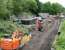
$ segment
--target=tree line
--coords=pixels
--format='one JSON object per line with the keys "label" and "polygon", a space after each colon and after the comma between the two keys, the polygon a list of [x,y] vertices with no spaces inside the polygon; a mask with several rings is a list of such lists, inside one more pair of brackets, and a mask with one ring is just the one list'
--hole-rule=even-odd
{"label": "tree line", "polygon": [[40,12],[44,12],[54,15],[55,14],[64,12],[65,8],[61,5],[58,3],[54,3],[46,2],[48,3],[43,3],[45,4],[41,3],[41,8]]}
{"label": "tree line", "polygon": [[50,2],[44,3],[39,2],[39,0],[0,0],[0,18],[9,18],[9,16],[13,15],[13,14],[17,16],[23,13],[23,12],[27,12],[28,13],[29,12],[38,16],[38,13],[42,13],[40,12],[45,13],[56,14],[62,12],[64,12],[65,10],[65,8],[61,5],[57,3],[53,3],[51,4]]}

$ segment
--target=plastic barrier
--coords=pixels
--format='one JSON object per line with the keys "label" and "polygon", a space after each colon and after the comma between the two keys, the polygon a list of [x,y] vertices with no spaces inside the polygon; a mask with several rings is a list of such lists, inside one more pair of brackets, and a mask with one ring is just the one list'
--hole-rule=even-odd
{"label": "plastic barrier", "polygon": [[7,50],[12,50],[12,39],[2,39],[0,44],[2,45],[0,45],[2,49]]}
{"label": "plastic barrier", "polygon": [[15,38],[14,38],[12,42],[13,44],[13,49],[15,49],[19,48],[20,44],[20,40]]}
{"label": "plastic barrier", "polygon": [[[7,39],[5,38],[1,38],[0,41],[0,48],[4,50],[12,50],[17,49],[21,46],[22,46],[27,43],[31,40],[31,35],[27,36],[27,35],[23,37],[22,40],[20,40],[16,38],[11,39],[7,38]],[[21,41],[21,45],[20,43]]]}
{"label": "plastic barrier", "polygon": [[9,50],[16,49],[18,48],[20,44],[18,43],[20,42],[19,39],[1,39],[0,42],[0,48],[5,50]]}

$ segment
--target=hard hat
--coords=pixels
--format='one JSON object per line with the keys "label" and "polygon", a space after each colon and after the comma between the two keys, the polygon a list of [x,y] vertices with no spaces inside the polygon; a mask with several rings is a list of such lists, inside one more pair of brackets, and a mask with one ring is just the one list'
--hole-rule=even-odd
{"label": "hard hat", "polygon": [[42,20],[42,18],[40,17],[38,17],[38,20]]}

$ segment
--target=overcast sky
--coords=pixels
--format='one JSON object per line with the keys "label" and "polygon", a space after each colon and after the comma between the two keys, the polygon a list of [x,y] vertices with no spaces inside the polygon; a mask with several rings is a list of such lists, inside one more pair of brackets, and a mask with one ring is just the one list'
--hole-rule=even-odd
{"label": "overcast sky", "polygon": [[65,0],[39,0],[39,1],[44,3],[50,1],[52,3],[56,3],[56,2],[61,4],[61,5],[65,7]]}

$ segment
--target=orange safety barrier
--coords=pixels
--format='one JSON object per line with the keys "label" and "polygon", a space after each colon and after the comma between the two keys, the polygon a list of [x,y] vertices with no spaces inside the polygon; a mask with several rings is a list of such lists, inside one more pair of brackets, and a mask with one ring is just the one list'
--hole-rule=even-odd
{"label": "orange safety barrier", "polygon": [[18,48],[20,44],[18,43],[20,42],[19,39],[15,39],[17,38],[13,39],[4,39],[0,40],[0,48],[6,50],[10,50],[17,49]]}
{"label": "orange safety barrier", "polygon": [[1,47],[1,38],[0,40],[0,49]]}
{"label": "orange safety barrier", "polygon": [[12,44],[13,42],[13,49],[15,49],[19,47],[20,43],[19,44],[20,40],[15,38],[14,37]]}
{"label": "orange safety barrier", "polygon": [[1,40],[1,48],[5,50],[12,50],[12,39],[5,39]]}
{"label": "orange safety barrier", "polygon": [[2,40],[0,38],[0,49],[1,47]]}

